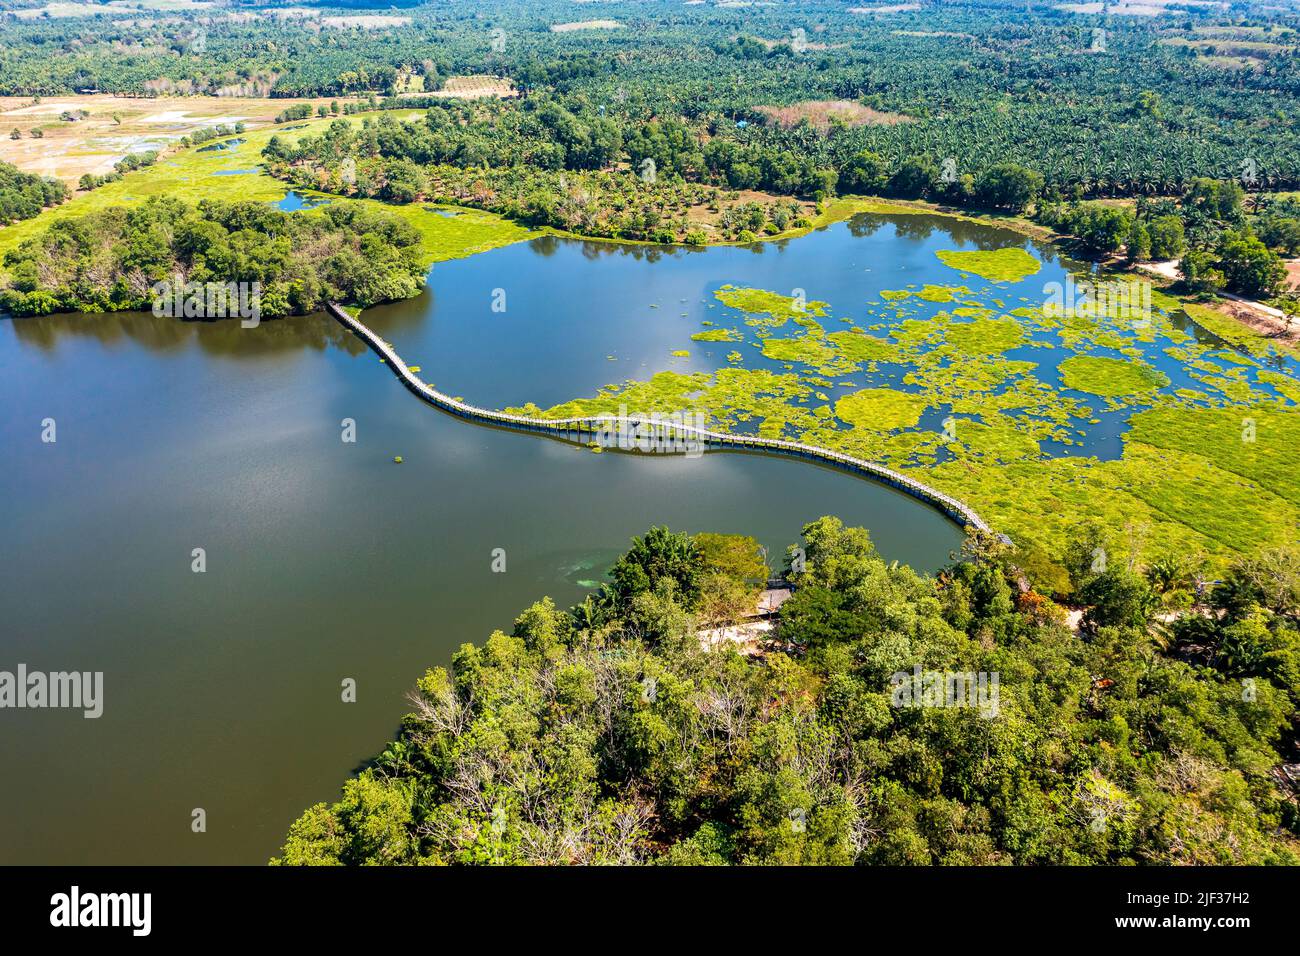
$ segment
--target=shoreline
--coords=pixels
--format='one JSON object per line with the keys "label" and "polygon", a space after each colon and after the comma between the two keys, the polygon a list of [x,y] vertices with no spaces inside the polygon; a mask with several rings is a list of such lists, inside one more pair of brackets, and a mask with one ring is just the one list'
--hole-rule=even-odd
{"label": "shoreline", "polygon": [[[1049,243],[1061,250],[1070,237],[1019,216],[1007,216],[924,201],[872,196],[843,196],[826,201],[809,225],[755,238],[752,242],[710,241],[697,245],[579,234],[551,227],[535,228],[477,206],[428,199],[401,204],[319,191],[305,186],[299,187],[271,175],[259,166],[252,183],[208,183],[194,186],[188,176],[183,179],[184,190],[196,193],[196,199],[248,197],[274,204],[273,191],[295,192],[306,197],[371,204],[409,221],[421,231],[426,265],[469,256],[520,241],[549,236],[599,243],[692,251],[718,247],[740,247],[796,239],[863,213],[886,215],[935,215],[1013,232],[1035,241]],[[1117,275],[1169,280],[1155,288],[1210,332],[1255,354],[1272,349],[1300,358],[1300,328],[1289,337],[1272,307],[1226,294],[1212,302],[1169,293],[1170,276],[1152,268],[1150,263],[1115,268],[1113,263],[1090,260]],[[68,200],[29,219],[0,226],[0,256],[52,222],[112,205],[134,205],[151,195],[170,194],[164,187],[180,165],[188,166],[197,152],[196,144],[186,147],[168,146],[154,165],[127,173],[119,181],[85,192],[75,192]],[[267,124],[241,134],[217,138],[207,145],[238,137],[244,141],[225,158],[230,162],[260,161],[262,145],[285,128],[280,124]],[[421,229],[420,217],[436,210],[455,210],[450,222],[467,216],[467,223],[481,232],[470,241],[459,242],[466,237],[436,237],[435,230]],[[323,126],[340,117],[306,120],[305,127]],[[1242,315],[1243,309],[1255,315],[1250,319]],[[389,113],[402,114],[418,111],[396,110]],[[201,195],[213,189],[215,198]]]}

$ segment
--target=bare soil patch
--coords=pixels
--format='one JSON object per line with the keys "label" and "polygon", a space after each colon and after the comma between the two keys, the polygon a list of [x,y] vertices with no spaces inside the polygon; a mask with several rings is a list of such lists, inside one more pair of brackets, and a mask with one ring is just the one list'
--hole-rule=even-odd
{"label": "bare soil patch", "polygon": [[1246,300],[1216,302],[1214,308],[1254,331],[1269,338],[1280,341],[1292,346],[1300,345],[1300,325],[1293,324],[1289,329],[1284,318],[1273,313],[1277,310],[1265,311],[1265,306]]}
{"label": "bare soil patch", "polygon": [[[0,97],[0,159],[24,171],[59,178],[73,187],[84,173],[102,175],[112,171],[113,164],[128,154],[164,149],[199,129],[244,122],[250,130],[272,123],[276,115],[294,103],[329,104],[329,99],[274,99],[200,96],[143,98],[118,97],[107,94],[48,97],[38,104],[25,97]],[[72,123],[60,119],[61,114],[85,112],[89,115]],[[20,139],[8,138],[12,129],[19,129]],[[31,135],[37,128],[43,134],[39,139]]]}
{"label": "bare soil patch", "polygon": [[803,101],[786,106],[763,106],[758,109],[778,126],[791,127],[806,119],[815,128],[824,131],[830,128],[832,120],[837,120],[847,126],[890,125],[913,121],[911,117],[901,114],[882,112],[852,101],[844,100]]}
{"label": "bare soil patch", "polygon": [[556,24],[551,25],[550,30],[557,33],[596,29],[620,29],[624,25],[618,21],[606,19],[594,19],[585,21]]}
{"label": "bare soil patch", "polygon": [[1300,287],[1300,258],[1285,261],[1288,277],[1287,282],[1290,287]]}
{"label": "bare soil patch", "polygon": [[416,93],[410,95],[468,99],[493,97],[498,98],[510,98],[518,96],[519,92],[510,79],[496,76],[452,76],[447,79],[440,90],[429,93]]}

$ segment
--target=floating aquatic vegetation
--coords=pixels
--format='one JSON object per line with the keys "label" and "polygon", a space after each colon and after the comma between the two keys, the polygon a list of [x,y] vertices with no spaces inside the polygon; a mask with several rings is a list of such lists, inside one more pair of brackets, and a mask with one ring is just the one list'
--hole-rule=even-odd
{"label": "floating aquatic vegetation", "polygon": [[1124,361],[1105,356],[1084,356],[1074,356],[1061,362],[1059,368],[1062,381],[1067,388],[1102,396],[1131,396],[1155,391],[1170,384],[1169,376],[1143,363]]}
{"label": "floating aquatic vegetation", "polygon": [[706,342],[738,342],[743,341],[744,335],[736,329],[720,328],[713,328],[705,331],[696,333],[691,336],[692,340]]}
{"label": "floating aquatic vegetation", "polygon": [[[690,338],[750,345],[759,354],[733,349],[717,372],[684,375],[662,371],[644,382],[630,381],[544,412],[557,417],[617,410],[620,404],[643,411],[703,411],[718,429],[796,439],[921,473],[921,478],[968,501],[1013,538],[1059,547],[1081,515],[1092,514],[1121,526],[1128,521],[1151,523],[1149,546],[1193,548],[1221,554],[1240,548],[1263,502],[1292,494],[1276,513],[1300,522],[1300,488],[1282,487],[1300,472],[1300,452],[1283,454],[1271,446],[1257,474],[1231,476],[1233,454],[1255,454],[1255,447],[1224,438],[1212,461],[1199,455],[1195,430],[1179,429],[1176,443],[1148,423],[1221,412],[1223,429],[1240,428],[1243,418],[1300,405],[1300,378],[1258,360],[1267,350],[1209,338],[1157,294],[1154,309],[1138,315],[1083,315],[1022,296],[1014,309],[969,278],[966,285],[914,284],[884,293],[852,315],[835,315],[846,327],[827,333],[830,304],[760,289],[724,286],[714,294],[717,304],[741,313]],[[991,282],[1015,281],[1038,272],[1042,264],[1022,248],[938,254],[948,265]],[[1216,500],[1240,513],[1207,517]],[[766,367],[739,368],[747,354]]]}
{"label": "floating aquatic vegetation", "polygon": [[849,424],[865,427],[877,431],[887,431],[916,425],[929,403],[924,396],[885,388],[861,390],[845,396],[836,402],[835,411],[838,417]]}
{"label": "floating aquatic vegetation", "polygon": [[1022,248],[1010,247],[996,250],[939,250],[934,254],[946,265],[957,270],[970,273],[996,282],[1018,282],[1040,270],[1042,262]]}

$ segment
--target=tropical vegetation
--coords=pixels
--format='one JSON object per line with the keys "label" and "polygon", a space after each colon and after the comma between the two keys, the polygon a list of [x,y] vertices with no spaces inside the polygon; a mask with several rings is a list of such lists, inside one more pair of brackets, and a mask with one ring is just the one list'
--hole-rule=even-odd
{"label": "tropical vegetation", "polygon": [[[777,638],[757,647],[701,640],[701,627],[752,602],[766,575],[753,538],[650,531],[612,566],[607,584],[567,613],[543,598],[481,644],[467,644],[419,680],[399,736],[329,803],[315,804],[293,823],[275,863],[287,865],[653,863],[675,865],[776,864],[1297,864],[1300,821],[1295,792],[1279,768],[1292,745],[1300,670],[1300,558],[1292,549],[1241,562],[1212,592],[1198,589],[1193,570],[1172,557],[1142,567],[1121,551],[1107,554],[1095,528],[1081,527],[1067,554],[1070,598],[1088,602],[1081,624],[1072,631],[1060,606],[1024,584],[1018,555],[988,540],[970,539],[956,563],[933,578],[881,559],[865,532],[828,517],[809,524],[787,564],[794,595],[780,607]],[[1156,622],[1165,606],[1190,608],[1171,628]],[[985,692],[978,700],[957,691],[981,675]]]}
{"label": "tropical vegetation", "polygon": [[318,311],[330,300],[365,305],[415,296],[423,286],[425,273],[417,231],[403,220],[354,205],[329,206],[310,215],[284,213],[265,203],[204,200],[194,206],[177,199],[154,197],[135,207],[112,207],[58,221],[5,254],[6,286],[0,290],[0,306],[18,316],[70,311],[101,312],[153,309],[157,283],[258,284],[260,315],[269,317]]}

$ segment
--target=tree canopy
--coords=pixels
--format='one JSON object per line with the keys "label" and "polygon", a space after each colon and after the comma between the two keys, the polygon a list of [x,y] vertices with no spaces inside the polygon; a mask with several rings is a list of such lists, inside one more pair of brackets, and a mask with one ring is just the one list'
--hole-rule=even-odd
{"label": "tree canopy", "polygon": [[[1084,632],[1073,634],[1052,600],[1023,588],[1018,555],[993,541],[973,538],[962,559],[933,579],[880,559],[866,532],[827,517],[804,528],[804,559],[788,573],[797,591],[781,610],[780,642],[755,661],[724,645],[703,649],[697,630],[711,574],[750,584],[761,568],[752,539],[651,530],[612,568],[611,583],[568,613],[544,598],[480,645],[463,644],[448,668],[432,668],[419,681],[399,737],[330,804],[317,804],[293,823],[276,864],[442,863],[881,864],[1297,863],[1299,814],[1274,777],[1300,692],[1300,559],[1290,551],[1239,564],[1212,598],[1224,615],[1187,617],[1189,634],[1160,638],[1151,617],[1158,596],[1178,588],[1184,571],[1167,563],[1147,572],[1077,563],[1077,586],[1099,602]],[[909,698],[898,688],[937,673],[941,693],[981,674],[994,706],[963,706],[961,697]],[[1084,533],[1076,550],[1085,555],[1093,541]]]}

